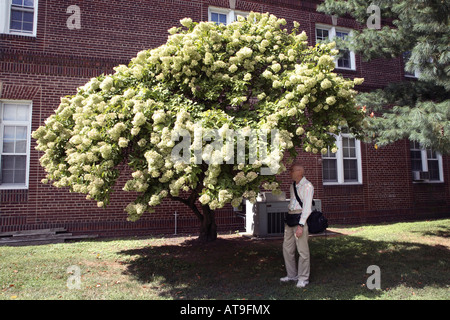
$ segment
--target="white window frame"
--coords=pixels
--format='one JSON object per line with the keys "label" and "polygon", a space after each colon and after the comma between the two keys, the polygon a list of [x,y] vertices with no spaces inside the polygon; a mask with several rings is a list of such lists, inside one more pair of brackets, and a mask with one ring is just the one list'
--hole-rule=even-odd
{"label": "white window frame", "polygon": [[38,9],[38,0],[34,0],[34,11],[33,26],[33,30],[31,33],[25,32],[10,31],[11,8],[12,4],[12,0],[0,0],[0,34],[5,34],[18,35],[32,37],[36,37],[37,31]]}
{"label": "white window frame", "polygon": [[404,76],[408,78],[412,78],[414,79],[419,78],[419,77],[421,73],[418,69],[415,69],[414,72],[414,74],[412,74],[405,70],[404,72]]}
{"label": "white window frame", "polygon": [[248,12],[237,10],[227,8],[215,7],[210,6],[208,9],[208,21],[212,21],[211,16],[212,13],[224,14],[227,16],[227,20],[226,24],[228,25],[237,20],[237,16],[241,16],[246,17],[248,16],[249,12]]}
{"label": "white window frame", "polygon": [[[440,183],[444,182],[443,165],[442,154],[437,151],[433,151],[436,153],[436,159],[431,159],[438,162],[439,174],[439,180],[434,180],[414,181],[413,179],[413,183]],[[411,148],[411,145],[410,147],[410,151],[420,151],[421,153],[421,157],[422,169],[421,171],[425,172],[429,172],[428,163],[429,159],[428,158],[428,151],[430,151],[433,149],[427,149],[420,146],[420,148]]]}
{"label": "white window frame", "polygon": [[[337,164],[336,169],[337,167],[337,181],[334,182],[330,181],[325,181],[322,179],[324,185],[360,185],[363,183],[362,176],[362,169],[361,146],[361,142],[348,133],[342,133],[338,136],[334,135],[336,139],[336,144],[337,150],[335,158],[325,158],[322,154],[322,159],[336,159]],[[348,138],[355,139],[355,156],[357,161],[357,165],[358,181],[350,181],[346,182],[344,179],[344,164],[343,145],[342,138]],[[323,168],[322,170],[322,176],[323,178]]]}
{"label": "white window frame", "polygon": [[[343,32],[348,33],[349,36],[351,36],[353,30],[351,29],[341,27],[322,24],[316,24],[315,27],[315,38],[317,34],[317,29],[321,29],[328,30],[328,36],[331,41],[334,37],[336,37],[336,32]],[[338,64],[338,60],[336,57],[335,61],[336,69],[348,70],[352,70],[355,71],[356,69],[356,62],[355,55],[354,51],[349,50],[350,56],[350,68],[344,67],[339,67]],[[316,38],[316,42],[317,44],[317,40]]]}
{"label": "white window frame", "polygon": [[403,53],[402,57],[404,69],[404,76],[408,78],[419,78],[419,77],[421,73],[419,69],[415,69],[413,74],[412,74],[407,71],[406,72],[406,67],[407,59],[405,61],[405,58],[407,58],[409,59],[409,57],[405,57],[406,53],[407,52]]}
{"label": "white window frame", "polygon": [[[25,184],[0,184],[0,190],[21,190],[29,188],[29,180],[30,158],[31,130],[32,116],[32,101],[18,100],[0,100],[0,171],[1,169],[1,157],[3,154],[3,134],[5,125],[20,126],[26,126],[27,130],[26,165]],[[3,105],[5,104],[27,105],[29,109],[28,121],[3,121]]]}

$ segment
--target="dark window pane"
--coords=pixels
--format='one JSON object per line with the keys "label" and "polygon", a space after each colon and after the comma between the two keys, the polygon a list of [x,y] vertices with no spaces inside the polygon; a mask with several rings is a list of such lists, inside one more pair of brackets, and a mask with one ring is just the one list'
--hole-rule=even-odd
{"label": "dark window pane", "polygon": [[25,170],[26,168],[26,156],[15,156],[15,167],[14,165],[15,170]]}
{"label": "dark window pane", "polygon": [[421,151],[411,151],[410,150],[412,171],[422,171],[422,164]]}
{"label": "dark window pane", "polygon": [[32,23],[34,18],[34,14],[31,12],[23,12],[23,21],[26,22]]}
{"label": "dark window pane", "polygon": [[14,141],[10,140],[4,140],[3,143],[3,152],[6,153],[14,153]]}
{"label": "dark window pane", "polygon": [[26,171],[24,170],[16,170],[14,173],[14,183],[17,184],[25,184],[26,176]]}
{"label": "dark window pane", "polygon": [[11,28],[13,30],[22,30],[22,24],[21,22],[11,21],[10,29]]}
{"label": "dark window pane", "polygon": [[2,183],[6,183],[10,184],[14,183],[14,171],[10,170],[3,170],[2,173]]}
{"label": "dark window pane", "polygon": [[1,160],[2,166],[2,170],[14,170],[14,156],[2,156]]}
{"label": "dark window pane", "polygon": [[227,21],[227,19],[226,15],[222,14],[219,15],[220,19],[220,23],[222,23],[226,25]]}
{"label": "dark window pane", "polygon": [[33,23],[28,23],[24,22],[23,25],[23,29],[21,30],[26,31],[32,32],[33,30]]}
{"label": "dark window pane", "polygon": [[347,182],[354,181],[358,181],[357,161],[358,160],[348,160],[344,159],[344,181]]}
{"label": "dark window pane", "polygon": [[348,32],[341,32],[337,31],[336,34],[336,36],[342,39],[344,39],[348,36]]}
{"label": "dark window pane", "polygon": [[15,10],[12,10],[11,13],[11,20],[16,21],[22,21],[23,19],[23,12]]}
{"label": "dark window pane", "polygon": [[429,178],[431,180],[440,180],[439,163],[437,160],[428,160],[428,164]]}
{"label": "dark window pane", "polygon": [[1,158],[2,162],[1,171],[2,180],[1,183],[6,184],[4,183],[13,184],[25,184],[26,176],[26,156],[2,156]]}
{"label": "dark window pane", "polygon": [[326,182],[337,182],[337,161],[332,159],[324,159],[323,162],[323,181]]}

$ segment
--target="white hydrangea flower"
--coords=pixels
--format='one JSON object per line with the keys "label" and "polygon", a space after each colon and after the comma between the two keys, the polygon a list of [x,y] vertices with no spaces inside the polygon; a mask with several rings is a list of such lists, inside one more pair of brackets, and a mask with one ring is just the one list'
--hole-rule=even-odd
{"label": "white hydrangea flower", "polygon": [[144,124],[147,120],[145,116],[142,112],[137,112],[139,113],[136,113],[132,122],[133,126],[138,127]]}
{"label": "white hydrangea flower", "polygon": [[130,99],[135,95],[135,90],[131,88],[127,90],[126,90],[123,95],[125,97],[123,98]]}
{"label": "white hydrangea flower", "polygon": [[331,106],[332,104],[333,106],[336,102],[336,98],[333,96],[328,97],[326,99],[326,103]]}
{"label": "white hydrangea flower", "polygon": [[204,204],[204,205],[209,203],[211,201],[211,197],[207,194],[203,194],[199,199],[200,203]]}
{"label": "white hydrangea flower", "polygon": [[271,67],[274,72],[277,73],[281,70],[281,65],[278,63],[276,63],[271,66]]}
{"label": "white hydrangea flower", "polygon": [[325,90],[331,88],[332,84],[330,80],[326,79],[324,79],[321,83],[321,88]]}
{"label": "white hydrangea flower", "polygon": [[233,64],[228,68],[230,69],[228,69],[230,73],[233,73],[237,71],[238,69],[238,67],[234,64]]}
{"label": "white hydrangea flower", "polygon": [[123,137],[120,137],[118,143],[121,148],[126,148],[128,146],[129,140]]}
{"label": "white hydrangea flower", "polygon": [[155,124],[163,123],[165,120],[165,114],[164,110],[158,110],[153,114],[152,118]]}
{"label": "white hydrangea flower", "polygon": [[193,20],[190,18],[185,18],[181,20],[180,19],[180,23],[185,27],[190,28],[193,23]]}
{"label": "white hydrangea flower", "polygon": [[113,87],[114,83],[114,81],[112,77],[111,76],[107,76],[101,83],[100,85],[100,89],[102,89],[104,91],[108,91]]}
{"label": "white hydrangea flower", "polygon": [[303,127],[298,127],[296,130],[296,134],[299,136],[303,135],[305,131]]}

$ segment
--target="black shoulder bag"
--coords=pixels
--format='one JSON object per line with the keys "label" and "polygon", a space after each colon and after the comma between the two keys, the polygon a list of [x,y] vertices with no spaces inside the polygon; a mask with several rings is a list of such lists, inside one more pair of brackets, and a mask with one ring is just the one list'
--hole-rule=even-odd
{"label": "black shoulder bag", "polygon": [[[328,220],[324,216],[322,212],[315,210],[310,214],[307,220],[308,228],[308,232],[312,234],[316,234],[325,231],[328,226]],[[287,213],[285,221],[290,227],[295,226],[299,224],[301,214],[291,214]],[[293,185],[294,193],[297,200],[300,204],[303,209],[303,203],[300,198],[297,192],[296,186],[294,180]],[[314,199],[312,203],[313,207],[315,204]]]}

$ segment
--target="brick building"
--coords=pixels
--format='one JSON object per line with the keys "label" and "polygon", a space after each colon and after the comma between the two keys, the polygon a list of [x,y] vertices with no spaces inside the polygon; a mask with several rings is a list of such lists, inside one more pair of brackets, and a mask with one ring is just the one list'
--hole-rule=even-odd
{"label": "brick building", "polygon": [[[248,11],[269,12],[288,21],[289,28],[295,19],[307,33],[310,44],[328,37],[344,37],[353,29],[361,28],[352,19],[339,18],[335,21],[329,16],[316,12],[317,1],[279,0],[168,0],[110,1],[0,0],[0,228],[0,232],[39,228],[64,227],[74,233],[95,233],[103,236],[174,232],[175,216],[176,211],[178,232],[196,232],[199,224],[193,214],[182,204],[165,200],[153,214],[146,214],[137,222],[128,222],[124,210],[130,195],[122,191],[119,184],[107,209],[99,209],[94,201],[88,201],[81,195],[40,183],[45,174],[38,160],[41,154],[34,149],[35,143],[30,135],[58,107],[60,97],[73,94],[91,78],[104,73],[111,73],[114,66],[127,63],[141,50],[156,47],[166,42],[169,28],[178,24],[181,18],[190,17],[195,21],[214,21],[220,23],[230,23],[238,15],[245,15]],[[446,216],[450,213],[450,158],[429,150],[422,150],[419,145],[404,140],[377,150],[372,144],[364,144],[344,134],[339,137],[340,151],[335,155],[315,155],[300,153],[299,158],[305,163],[308,178],[315,186],[315,198],[322,199],[323,210],[332,223],[352,223]],[[362,91],[371,90],[415,76],[405,73],[402,59],[379,60],[368,63],[352,52],[346,52],[337,62],[336,71],[349,78],[360,77],[367,79],[358,89]],[[216,220],[220,231],[243,229],[244,223],[230,207],[216,211]],[[283,190],[288,191],[289,178],[284,176]]]}

